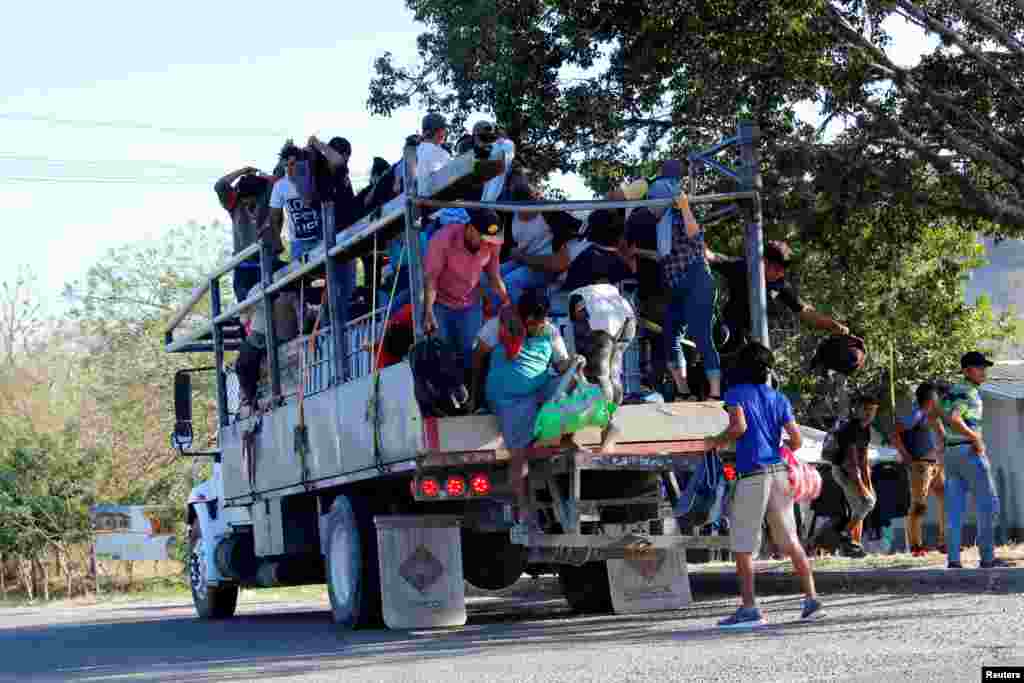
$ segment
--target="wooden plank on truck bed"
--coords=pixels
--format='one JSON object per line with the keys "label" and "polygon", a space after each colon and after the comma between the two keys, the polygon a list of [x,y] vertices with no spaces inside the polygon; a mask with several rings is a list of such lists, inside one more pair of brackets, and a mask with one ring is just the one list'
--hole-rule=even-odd
{"label": "wooden plank on truck bed", "polygon": [[[723,431],[728,425],[728,417],[720,402],[648,404],[626,405],[619,408],[616,419],[622,428],[622,435],[618,441],[618,451],[630,452],[629,444],[654,444],[660,442],[692,442]],[[496,418],[490,414],[459,417],[425,419],[425,448],[428,452],[455,453],[501,450],[505,448]],[[585,446],[597,446],[600,442],[600,429],[588,428],[574,435],[578,444]]]}

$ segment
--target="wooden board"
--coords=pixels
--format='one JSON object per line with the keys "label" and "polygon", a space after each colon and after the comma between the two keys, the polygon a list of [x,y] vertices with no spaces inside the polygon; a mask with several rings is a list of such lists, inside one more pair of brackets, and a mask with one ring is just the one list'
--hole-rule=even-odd
{"label": "wooden board", "polygon": [[[622,451],[629,451],[627,444],[690,441],[700,439],[723,431],[728,425],[728,417],[720,402],[699,403],[645,404],[620,406],[617,418],[623,432],[617,444]],[[424,446],[428,452],[463,452],[503,450],[505,446],[495,417],[490,415],[426,419]],[[585,446],[594,446],[600,443],[600,429],[589,428],[576,434],[577,442]]]}

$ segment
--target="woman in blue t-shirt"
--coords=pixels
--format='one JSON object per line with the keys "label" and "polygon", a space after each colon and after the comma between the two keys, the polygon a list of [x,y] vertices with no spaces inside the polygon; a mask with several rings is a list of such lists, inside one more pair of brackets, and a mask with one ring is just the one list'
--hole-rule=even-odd
{"label": "woman in blue t-shirt", "polygon": [[774,363],[773,354],[768,348],[755,342],[744,347],[739,354],[736,384],[726,392],[724,402],[729,415],[729,426],[724,433],[705,439],[705,450],[722,448],[735,442],[738,480],[731,509],[730,531],[740,585],[742,604],[733,615],[718,624],[724,628],[751,628],[766,624],[755,602],[753,554],[760,547],[762,523],[766,516],[771,528],[772,537],[790,559],[805,591],[802,613],[802,620],[815,620],[825,616],[817,599],[810,564],[797,535],[793,511],[794,501],[789,488],[788,468],[781,456],[780,447],[783,430],[787,436],[786,446],[795,453],[801,446],[801,433],[794,419],[791,404],[785,396],[767,385],[769,373]]}

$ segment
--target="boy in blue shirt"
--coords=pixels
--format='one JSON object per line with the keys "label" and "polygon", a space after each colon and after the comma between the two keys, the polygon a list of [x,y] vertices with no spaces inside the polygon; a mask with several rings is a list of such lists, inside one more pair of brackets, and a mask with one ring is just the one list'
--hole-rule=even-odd
{"label": "boy in blue shirt", "polygon": [[705,439],[705,450],[719,449],[736,442],[736,468],[738,480],[731,509],[730,527],[743,605],[731,616],[719,622],[721,628],[753,628],[766,624],[755,601],[753,554],[760,546],[762,523],[767,515],[773,538],[792,562],[805,594],[801,618],[806,621],[821,619],[825,615],[817,598],[810,564],[797,535],[793,510],[794,501],[789,490],[788,470],[780,451],[783,430],[787,436],[786,446],[795,453],[802,445],[802,437],[794,418],[791,405],[787,398],[767,385],[769,373],[774,363],[772,352],[761,344],[752,341],[738,353],[736,382],[723,399],[729,415],[729,427],[721,434]]}

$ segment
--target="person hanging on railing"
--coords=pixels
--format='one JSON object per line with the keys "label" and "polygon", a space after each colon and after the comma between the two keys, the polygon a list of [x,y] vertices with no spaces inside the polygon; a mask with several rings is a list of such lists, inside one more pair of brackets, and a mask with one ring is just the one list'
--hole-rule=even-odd
{"label": "person hanging on railing", "polygon": [[424,302],[423,331],[429,335],[436,334],[455,349],[460,356],[461,368],[469,375],[474,341],[483,323],[483,313],[477,289],[485,269],[504,306],[510,303],[508,293],[501,276],[498,258],[503,237],[495,212],[488,210],[475,210],[470,213],[457,209],[465,215],[463,223],[452,223],[440,229],[430,240],[424,262]]}
{"label": "person hanging on railing", "polygon": [[356,197],[351,180],[348,165],[351,155],[351,143],[343,137],[334,137],[325,145],[315,136],[310,136],[308,146],[319,153],[326,163],[327,167],[323,183],[326,187],[317,187],[319,198],[323,201],[333,202],[334,216],[334,228],[336,232],[342,231],[361,217],[360,207],[356,204]]}
{"label": "person hanging on railing", "polygon": [[[254,167],[245,167],[224,176],[215,183],[214,189],[222,206],[232,218],[233,253],[237,254],[258,240],[260,235],[265,233],[270,223],[270,213],[268,201],[272,177],[264,175]],[[233,289],[237,302],[243,301],[252,287],[260,281],[260,255],[259,252],[238,265],[233,272]],[[269,235],[275,255],[283,250],[278,232],[275,241],[273,233]],[[283,262],[277,261],[277,267],[283,266]]]}
{"label": "person hanging on railing", "polygon": [[721,398],[721,377],[719,353],[716,348],[712,332],[716,290],[705,254],[704,230],[698,224],[690,208],[688,196],[680,193],[679,184],[669,177],[655,181],[649,192],[649,199],[677,198],[675,204],[662,217],[658,225],[658,251],[664,282],[672,293],[665,320],[664,338],[668,353],[668,365],[679,395],[689,394],[689,388],[686,378],[686,361],[683,351],[684,329],[693,338],[702,357],[710,388],[709,397],[716,400]]}
{"label": "person hanging on railing", "polygon": [[600,209],[592,212],[588,217],[587,237],[591,243],[589,247],[573,260],[562,287],[563,291],[569,292],[592,284],[605,283],[616,284],[636,277],[636,251],[625,242],[625,226],[620,214],[615,210]]}
{"label": "person hanging on railing", "polygon": [[[792,284],[785,279],[791,263],[792,251],[787,243],[779,241],[770,241],[765,245],[763,261],[770,315],[776,313],[780,304],[799,316],[800,320],[818,329],[840,335],[849,335],[849,328],[830,317],[817,312],[814,308],[799,298]],[[746,260],[742,258],[728,258],[708,250],[707,256],[714,270],[723,277],[728,291],[728,302],[725,307],[723,317],[730,330],[729,341],[723,352],[730,353],[743,347],[751,337],[750,300]]]}
{"label": "person hanging on railing", "polygon": [[289,221],[290,251],[292,260],[299,260],[315,248],[322,238],[321,208],[315,204],[313,196],[312,169],[306,153],[289,141],[282,149],[280,155],[285,164],[285,176],[279,179],[274,185],[270,200],[271,214],[270,235],[279,235],[284,225],[284,214],[287,209]]}
{"label": "person hanging on railing", "polygon": [[[600,386],[606,399],[620,406],[624,398],[623,375],[623,360],[625,351],[636,335],[637,327],[636,315],[632,306],[613,284],[594,284],[571,291],[569,303],[576,352],[586,359],[584,374],[588,380]],[[600,451],[611,452],[622,429],[613,415],[607,427],[603,430]]]}

